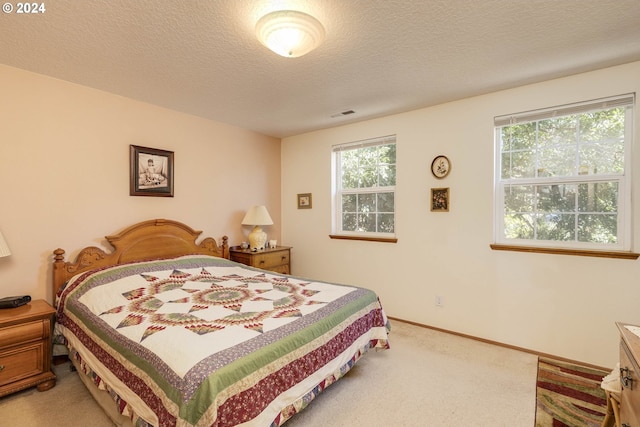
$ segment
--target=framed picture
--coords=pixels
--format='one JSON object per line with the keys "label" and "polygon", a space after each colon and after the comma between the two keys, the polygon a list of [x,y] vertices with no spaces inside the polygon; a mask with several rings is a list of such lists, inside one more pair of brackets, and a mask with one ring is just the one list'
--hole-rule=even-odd
{"label": "framed picture", "polygon": [[446,177],[449,173],[451,168],[451,164],[448,158],[444,155],[440,155],[435,157],[431,165],[431,171],[434,177],[441,179]]}
{"label": "framed picture", "polygon": [[450,197],[449,188],[431,188],[431,212],[449,212]]}
{"label": "framed picture", "polygon": [[312,194],[310,193],[303,193],[297,195],[297,205],[298,209],[311,209],[312,207]]}
{"label": "framed picture", "polygon": [[138,146],[130,145],[130,196],[147,196],[170,197],[174,197],[174,152]]}

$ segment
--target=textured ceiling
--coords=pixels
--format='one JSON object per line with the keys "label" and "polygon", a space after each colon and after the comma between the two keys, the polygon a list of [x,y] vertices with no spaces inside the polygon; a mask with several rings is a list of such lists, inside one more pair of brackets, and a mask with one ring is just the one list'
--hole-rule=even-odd
{"label": "textured ceiling", "polygon": [[[619,64],[640,60],[640,0],[319,0],[315,1],[237,0],[47,0],[45,14],[19,15],[14,12],[0,14],[0,63],[275,136],[280,137],[396,113],[507,88]],[[327,36],[320,48],[300,58],[282,58],[263,47],[255,38],[254,24],[262,15],[277,9],[296,9],[313,15],[324,24]],[[330,117],[347,109],[356,112],[348,116]]]}

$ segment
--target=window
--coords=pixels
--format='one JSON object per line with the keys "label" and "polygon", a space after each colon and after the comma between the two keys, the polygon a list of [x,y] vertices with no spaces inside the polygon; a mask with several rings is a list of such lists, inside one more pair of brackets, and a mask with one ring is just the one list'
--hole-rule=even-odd
{"label": "window", "polygon": [[334,191],[333,208],[334,217],[333,226],[333,237],[343,236],[381,238],[395,238],[395,196],[396,174],[396,144],[395,135],[333,146],[333,162],[334,170],[333,187]]}
{"label": "window", "polygon": [[496,214],[495,237],[496,243],[515,245],[594,250],[630,250],[631,242],[631,195],[629,170],[634,94],[495,118],[496,163],[495,210]]}

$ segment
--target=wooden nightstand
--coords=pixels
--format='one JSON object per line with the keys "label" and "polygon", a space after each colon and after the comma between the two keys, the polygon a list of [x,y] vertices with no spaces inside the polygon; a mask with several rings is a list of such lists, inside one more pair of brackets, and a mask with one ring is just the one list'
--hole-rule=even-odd
{"label": "wooden nightstand", "polygon": [[17,308],[5,309],[0,309],[0,397],[26,388],[37,386],[38,391],[45,391],[54,387],[56,382],[56,376],[51,370],[51,334],[52,326],[51,319],[56,310],[43,300],[36,300]]}
{"label": "wooden nightstand", "polygon": [[278,246],[275,248],[268,248],[254,252],[248,249],[243,249],[237,245],[229,249],[231,260],[250,266],[275,272],[285,274],[290,274],[291,270],[290,265],[290,247],[282,246]]}

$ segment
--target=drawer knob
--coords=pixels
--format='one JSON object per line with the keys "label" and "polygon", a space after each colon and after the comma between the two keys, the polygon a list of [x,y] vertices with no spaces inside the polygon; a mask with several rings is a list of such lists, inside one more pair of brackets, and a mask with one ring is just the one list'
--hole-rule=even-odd
{"label": "drawer knob", "polygon": [[625,367],[624,368],[620,368],[620,376],[621,382],[623,387],[628,388],[632,388],[633,384],[633,379],[630,374],[629,369],[630,368]]}
{"label": "drawer knob", "polygon": [[0,372],[4,370],[5,366],[4,365],[0,365]]}
{"label": "drawer knob", "polygon": [[261,265],[265,263],[265,261],[264,260],[260,260],[260,263]]}

